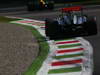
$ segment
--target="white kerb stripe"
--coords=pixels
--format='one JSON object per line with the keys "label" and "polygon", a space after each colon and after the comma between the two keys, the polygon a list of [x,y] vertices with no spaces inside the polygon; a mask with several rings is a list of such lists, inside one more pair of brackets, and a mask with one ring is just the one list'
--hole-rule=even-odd
{"label": "white kerb stripe", "polygon": [[85,57],[81,56],[79,56],[75,57],[66,58],[58,59],[53,59],[52,62],[56,62],[65,61],[70,61],[74,60],[83,59]]}
{"label": "white kerb stripe", "polygon": [[83,51],[75,51],[77,52],[72,52],[60,53],[56,53],[56,56],[68,55],[77,54],[85,52]]}

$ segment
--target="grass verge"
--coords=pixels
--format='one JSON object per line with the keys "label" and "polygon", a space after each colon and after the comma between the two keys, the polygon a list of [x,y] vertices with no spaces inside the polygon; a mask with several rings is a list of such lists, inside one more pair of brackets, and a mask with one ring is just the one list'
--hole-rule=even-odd
{"label": "grass verge", "polygon": [[81,53],[79,53],[77,54],[66,55],[58,56],[54,56],[54,58],[58,60],[66,58],[69,58],[82,56],[85,54]]}
{"label": "grass verge", "polygon": [[78,46],[82,46],[81,45],[80,43],[77,43],[75,44],[63,45],[58,46],[58,48],[69,48]]}
{"label": "grass verge", "polygon": [[72,68],[67,68],[55,69],[51,70],[47,73],[52,74],[56,74],[63,73],[74,72],[81,71],[82,70],[81,66]]}

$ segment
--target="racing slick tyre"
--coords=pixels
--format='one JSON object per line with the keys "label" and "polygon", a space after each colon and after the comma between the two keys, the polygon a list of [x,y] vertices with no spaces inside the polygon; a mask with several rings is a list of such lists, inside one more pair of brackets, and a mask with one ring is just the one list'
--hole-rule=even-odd
{"label": "racing slick tyre", "polygon": [[95,21],[94,17],[91,17],[91,16],[87,18],[87,22],[85,24],[86,27],[85,28],[88,33],[88,35],[96,35],[97,33],[97,28],[96,19]]}
{"label": "racing slick tyre", "polygon": [[48,39],[55,40],[65,38],[66,38],[66,34],[69,39],[69,36],[72,36],[70,35],[71,31],[70,33],[70,29],[69,27],[66,33],[63,31],[63,27],[60,25],[59,25],[58,21],[50,19],[46,19],[45,22],[46,29],[45,30],[46,36],[50,38]]}
{"label": "racing slick tyre", "polygon": [[46,19],[45,22],[46,29],[45,30],[46,36],[50,38],[50,39],[54,39],[57,38],[57,34],[58,35],[60,31],[60,27],[58,26],[58,22],[51,19]]}

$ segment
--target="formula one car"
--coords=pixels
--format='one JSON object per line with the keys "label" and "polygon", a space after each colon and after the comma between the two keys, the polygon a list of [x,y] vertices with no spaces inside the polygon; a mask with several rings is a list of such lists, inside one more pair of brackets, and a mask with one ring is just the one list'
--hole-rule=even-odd
{"label": "formula one car", "polygon": [[47,9],[53,9],[54,7],[54,1],[52,0],[28,0],[27,3],[27,7],[28,11],[40,10]]}
{"label": "formula one car", "polygon": [[86,36],[95,35],[97,34],[97,30],[96,17],[90,16],[83,14],[82,9],[83,11],[83,8],[79,6],[77,6],[73,7],[63,8],[61,9],[62,13],[60,16],[55,19],[46,19],[45,22],[46,27],[45,32],[47,37],[52,40],[53,38],[53,40],[60,39],[68,38],[77,37]]}

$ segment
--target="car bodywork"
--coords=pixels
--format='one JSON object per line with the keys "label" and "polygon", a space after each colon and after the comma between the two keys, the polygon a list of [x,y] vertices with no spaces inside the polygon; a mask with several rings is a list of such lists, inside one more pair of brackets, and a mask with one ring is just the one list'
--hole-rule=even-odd
{"label": "car bodywork", "polygon": [[82,10],[83,11],[82,7],[78,6],[74,7],[62,8],[61,10],[62,14],[58,17],[55,19],[46,19],[45,22],[46,27],[45,31],[46,35],[47,36],[51,39],[55,39],[53,40],[59,39],[70,38],[74,37],[87,36],[93,35],[97,34],[97,29],[96,18],[92,16],[90,16],[83,14]]}
{"label": "car bodywork", "polygon": [[27,3],[27,7],[28,11],[40,10],[47,9],[53,9],[54,7],[54,1],[52,0],[28,0]]}

